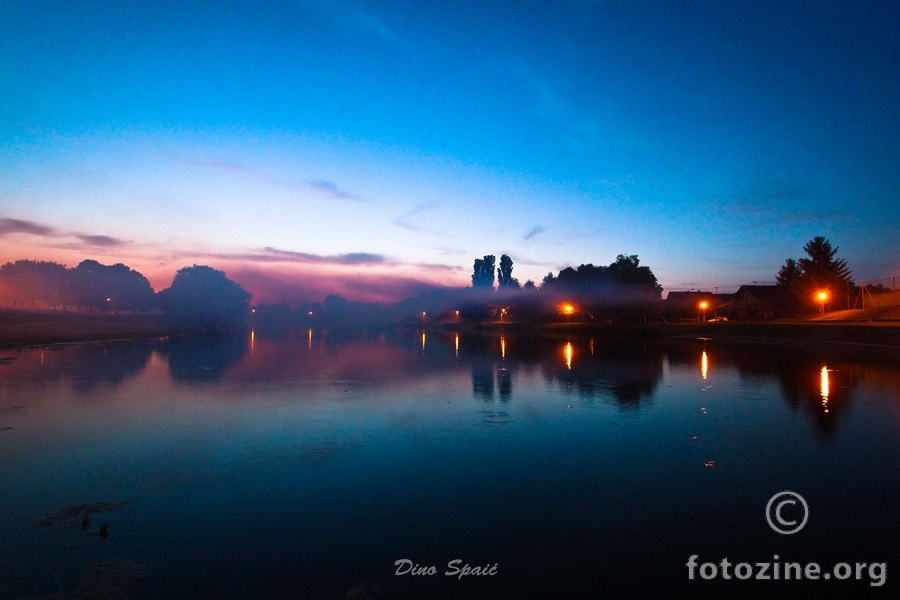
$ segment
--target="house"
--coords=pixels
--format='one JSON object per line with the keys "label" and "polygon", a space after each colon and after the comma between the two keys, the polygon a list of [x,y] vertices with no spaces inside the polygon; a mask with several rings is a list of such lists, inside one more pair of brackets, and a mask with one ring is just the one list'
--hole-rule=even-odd
{"label": "house", "polygon": [[743,285],[737,290],[732,299],[721,308],[724,314],[731,320],[752,321],[757,321],[773,319],[784,314],[787,303],[786,292],[782,287],[775,285]]}

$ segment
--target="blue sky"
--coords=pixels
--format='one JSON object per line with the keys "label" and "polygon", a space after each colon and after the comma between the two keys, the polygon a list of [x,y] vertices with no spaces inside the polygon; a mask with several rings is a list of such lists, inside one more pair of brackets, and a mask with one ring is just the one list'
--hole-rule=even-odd
{"label": "blue sky", "polygon": [[0,261],[38,257],[73,265],[85,258],[127,263],[164,288],[179,267],[199,262],[223,269],[264,299],[318,299],[328,290],[359,298],[386,299],[412,292],[421,284],[468,285],[474,257],[508,253],[522,282],[580,263],[609,264],[619,253],[638,254],[668,291],[700,288],[733,291],[740,283],[771,282],[786,257],[800,257],[804,243],[818,234],[829,237],[861,281],[900,275],[900,110],[900,6],[893,2],[465,2],[368,2],[313,0],[274,2],[72,2],[0,0],[0,240]]}

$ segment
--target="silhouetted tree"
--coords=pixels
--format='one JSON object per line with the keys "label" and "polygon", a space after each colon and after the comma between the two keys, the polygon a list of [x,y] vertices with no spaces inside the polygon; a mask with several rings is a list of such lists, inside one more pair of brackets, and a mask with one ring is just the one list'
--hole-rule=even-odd
{"label": "silhouetted tree", "polygon": [[837,283],[845,285],[851,281],[851,271],[847,265],[846,260],[834,258],[839,248],[833,248],[830,242],[822,236],[816,236],[803,247],[809,258],[802,258],[797,261],[803,271],[803,275],[812,285],[827,286]]}
{"label": "silhouetted tree", "polygon": [[596,266],[592,264],[582,264],[578,268],[566,267],[555,277],[550,273],[544,278],[541,290],[560,300],[578,303],[582,312],[592,319],[644,319],[655,314],[659,309],[662,289],[653,273],[648,267],[640,265],[637,255],[618,255],[615,262],[607,266]]}
{"label": "silhouetted tree", "polygon": [[486,255],[481,259],[475,259],[472,280],[473,287],[480,288],[493,288],[494,281],[495,259],[495,255]]}
{"label": "silhouetted tree", "polygon": [[497,270],[497,275],[498,287],[501,289],[516,289],[520,288],[518,280],[512,277],[513,265],[512,259],[508,255],[503,254],[500,259],[499,267]]}
{"label": "silhouetted tree", "polygon": [[54,262],[26,260],[19,260],[15,262],[9,262],[0,267],[0,290],[13,306],[21,307],[34,306],[38,301],[53,307],[66,305],[69,295],[69,277],[65,266]]}
{"label": "silhouetted tree", "polygon": [[169,314],[177,316],[191,323],[207,327],[229,327],[245,323],[249,313],[249,303],[251,295],[238,284],[226,277],[225,273],[207,266],[193,266],[180,269],[176,274],[171,286],[159,294],[161,307]]}
{"label": "silhouetted tree", "polygon": [[793,258],[788,258],[783,266],[781,267],[776,275],[776,284],[790,288],[796,286],[799,282],[803,274],[802,270],[797,262]]}
{"label": "silhouetted tree", "polygon": [[851,271],[844,259],[835,258],[838,251],[824,236],[816,236],[803,246],[808,258],[787,259],[776,276],[777,284],[789,290],[796,302],[801,305],[817,305],[819,301],[815,296],[820,289],[829,293],[829,302],[834,305],[845,306],[853,283]]}
{"label": "silhouetted tree", "polygon": [[155,295],[147,279],[141,274],[120,263],[108,266],[93,260],[83,260],[71,273],[73,301],[83,307],[104,310],[146,311],[154,305]]}

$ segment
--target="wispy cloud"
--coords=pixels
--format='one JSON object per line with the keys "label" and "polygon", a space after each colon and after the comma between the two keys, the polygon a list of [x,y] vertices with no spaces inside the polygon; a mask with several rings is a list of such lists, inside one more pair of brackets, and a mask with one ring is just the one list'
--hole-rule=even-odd
{"label": "wispy cloud", "polygon": [[524,240],[530,240],[535,237],[546,231],[546,227],[539,225],[534,225],[523,237]]}
{"label": "wispy cloud", "polygon": [[393,220],[393,224],[409,231],[447,237],[446,233],[430,229],[413,222],[413,218],[434,208],[438,204],[434,203],[420,203],[408,212],[401,215]]}
{"label": "wispy cloud", "polygon": [[31,221],[8,218],[0,218],[0,236],[12,234],[27,234],[41,236],[48,236],[55,235],[55,231],[53,228],[38,224]]}
{"label": "wispy cloud", "polygon": [[346,0],[302,0],[306,4],[316,8],[338,21],[349,25],[363,33],[371,35],[392,46],[398,46],[403,45],[403,40],[400,35],[381,18],[377,16],[359,4]]}
{"label": "wispy cloud", "polygon": [[211,160],[182,156],[171,155],[167,157],[174,162],[200,168],[225,172],[246,179],[292,190],[298,192],[313,192],[324,194],[333,199],[357,202],[362,202],[366,200],[363,196],[351,192],[341,187],[338,183],[324,178],[305,180],[291,180],[282,178],[265,171],[236,161],[211,159]]}
{"label": "wispy cloud", "polygon": [[316,180],[307,182],[310,186],[331,196],[338,199],[344,200],[361,201],[361,197],[355,194],[350,193],[342,189],[334,182],[326,180]]}
{"label": "wispy cloud", "polygon": [[386,258],[380,254],[364,252],[356,252],[334,255],[323,255],[300,252],[282,250],[271,247],[267,247],[263,249],[262,257],[287,262],[322,263],[340,265],[353,265],[382,264],[386,263]]}
{"label": "wispy cloud", "polygon": [[344,266],[388,265],[399,264],[378,253],[360,252],[354,252],[332,255],[326,255],[280,249],[272,247],[265,247],[255,251],[235,252],[216,252],[183,250],[167,256],[168,260],[196,259],[232,261],[250,264],[255,263],[274,263],[304,265]]}
{"label": "wispy cloud", "polygon": [[0,237],[17,234],[21,234],[54,239],[69,238],[76,238],[86,245],[109,247],[124,245],[126,241],[111,236],[87,234],[71,231],[66,231],[31,221],[11,218],[0,218]]}
{"label": "wispy cloud", "polygon": [[97,246],[112,247],[122,245],[128,243],[123,240],[114,237],[103,235],[94,235],[76,234],[76,237],[86,244]]}

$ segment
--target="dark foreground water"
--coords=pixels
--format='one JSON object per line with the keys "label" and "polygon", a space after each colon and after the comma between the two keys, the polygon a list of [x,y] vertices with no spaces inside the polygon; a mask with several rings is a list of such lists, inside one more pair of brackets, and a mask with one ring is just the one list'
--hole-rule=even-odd
{"label": "dark foreground water", "polygon": [[[0,361],[0,598],[574,598],[783,596],[896,597],[900,550],[900,369],[887,361],[837,361],[826,356],[693,340],[638,343],[587,337],[557,338],[417,332],[354,340],[316,332],[279,338],[174,339],[6,352]],[[791,535],[778,534],[767,522],[767,502],[785,489],[798,493],[809,506],[806,527]],[[818,581],[784,581],[785,563],[820,564]],[[770,506],[785,523],[803,521],[800,503],[779,505],[784,496]],[[466,565],[486,574],[459,576]],[[755,581],[756,575],[780,575],[779,580]],[[686,563],[696,554],[693,581]],[[774,563],[762,574],[758,562]]]}

